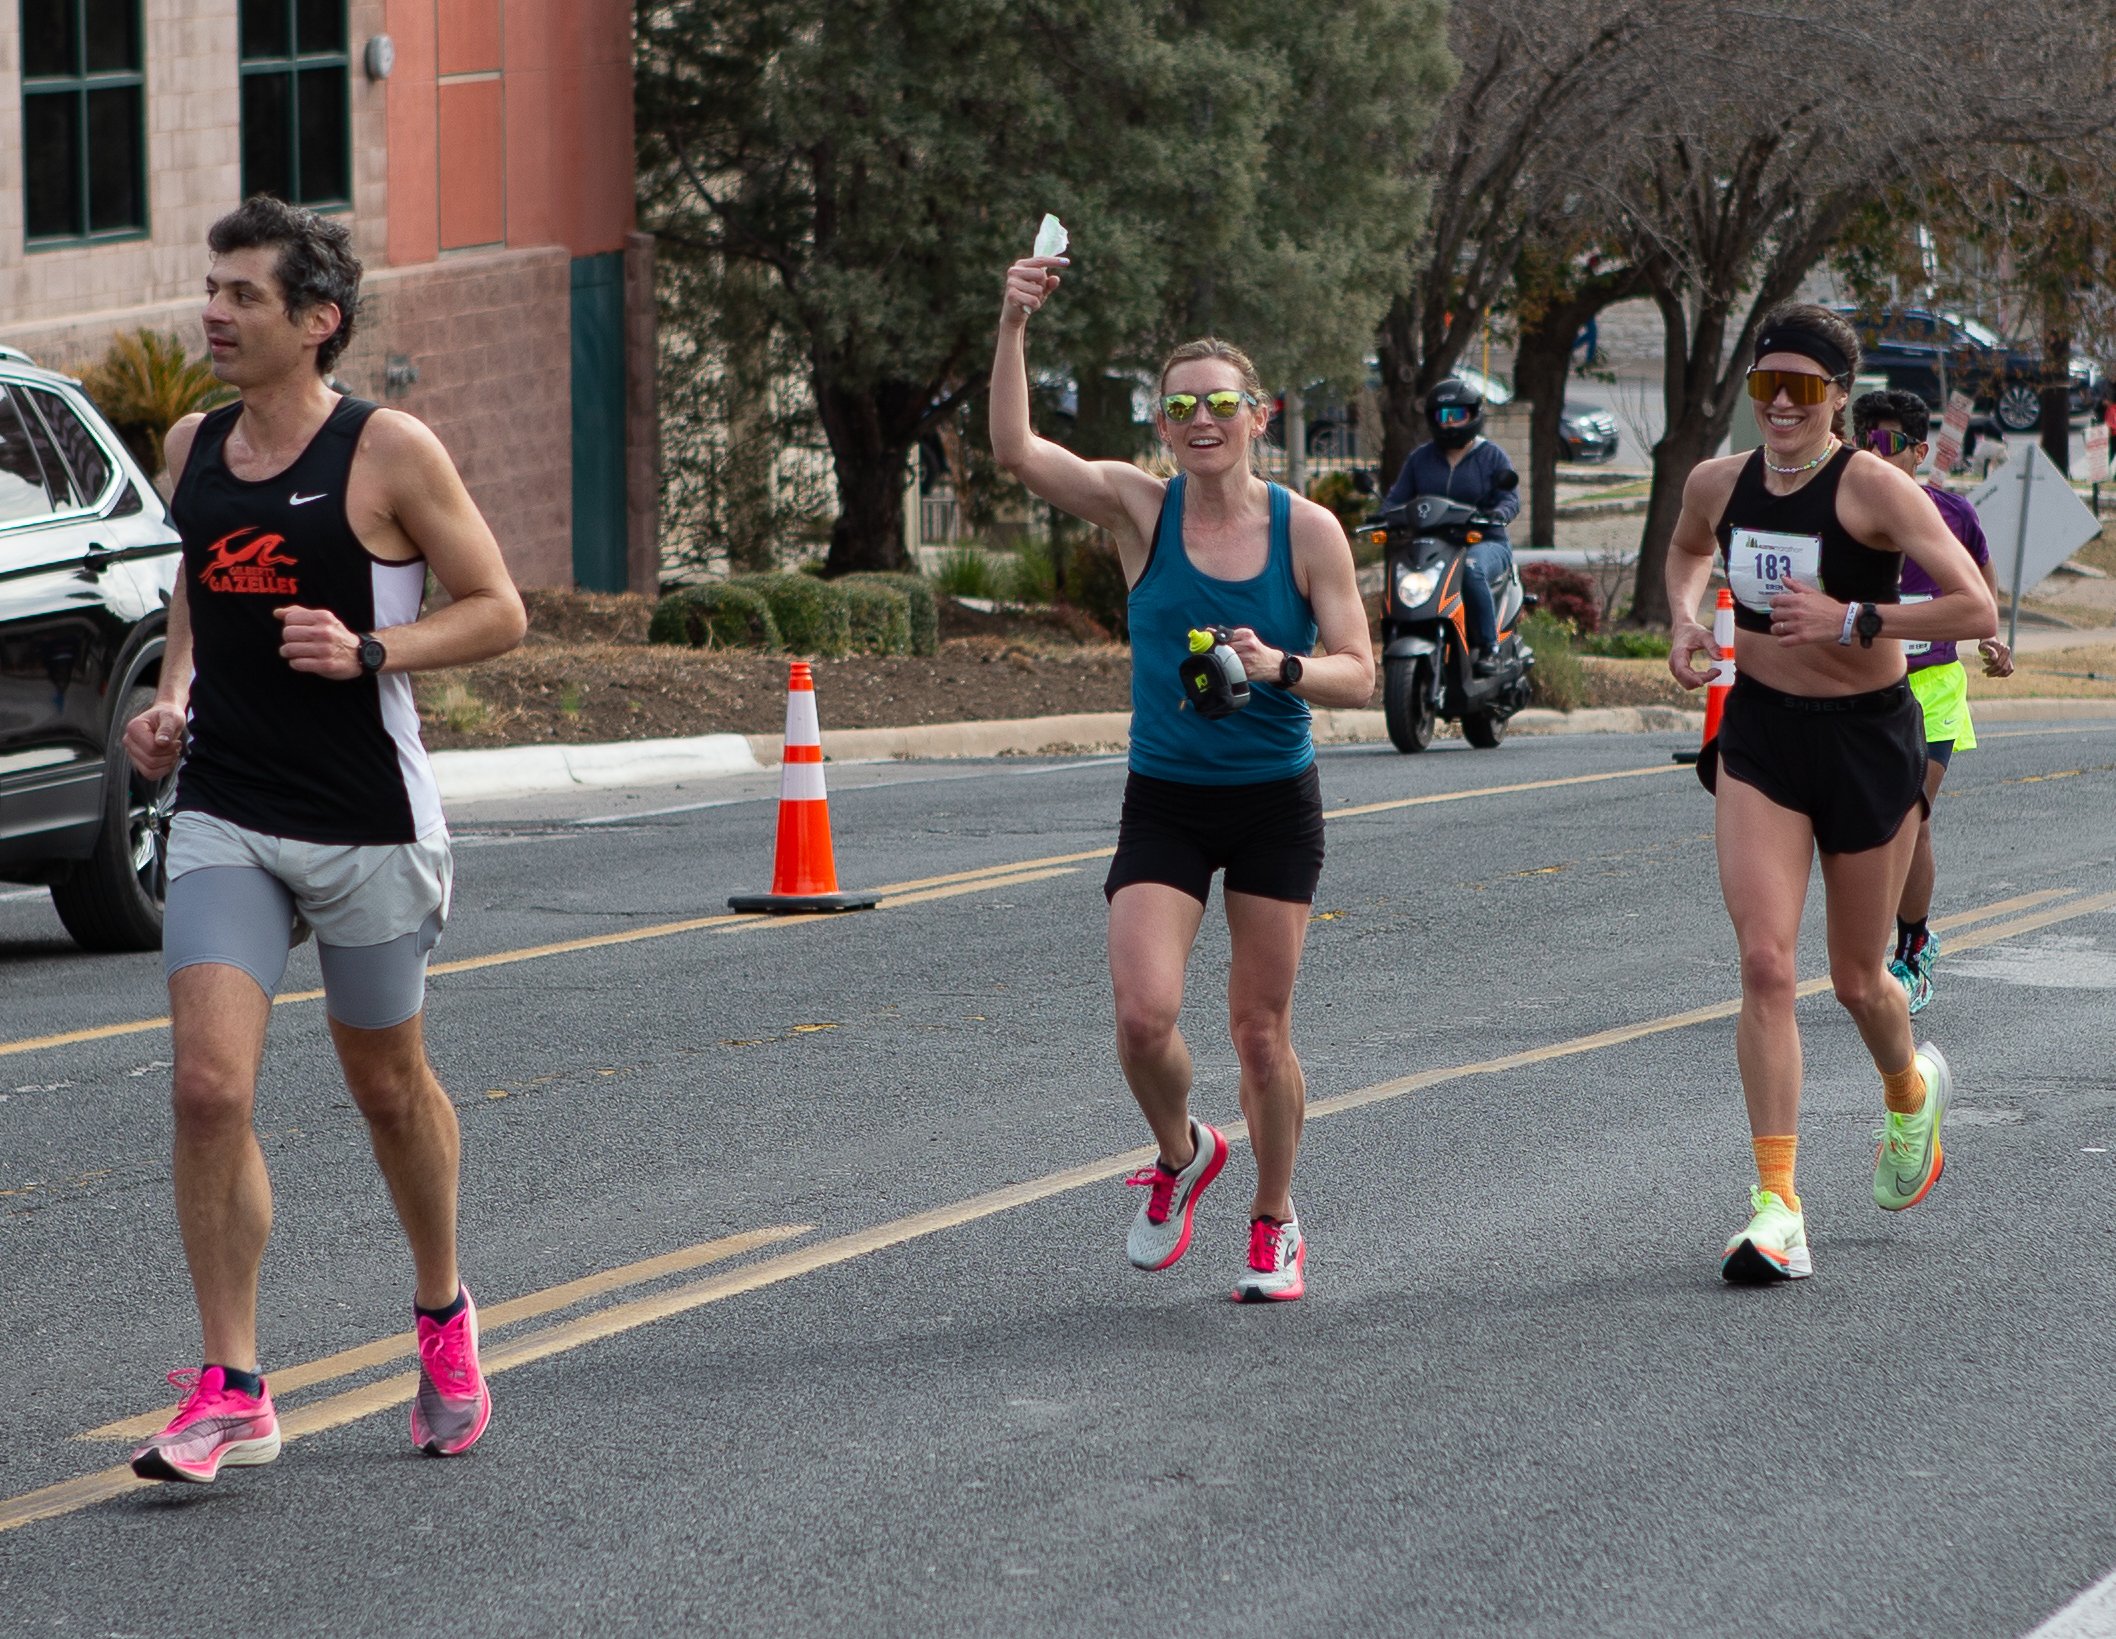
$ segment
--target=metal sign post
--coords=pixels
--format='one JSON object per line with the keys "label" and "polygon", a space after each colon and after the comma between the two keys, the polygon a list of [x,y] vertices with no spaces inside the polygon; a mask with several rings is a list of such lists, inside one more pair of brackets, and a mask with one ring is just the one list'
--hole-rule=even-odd
{"label": "metal sign post", "polygon": [[2030,458],[2019,461],[2021,490],[2012,577],[2011,605],[2009,610],[2007,644],[2009,651],[2016,646],[2018,614],[2023,589],[2022,582],[2028,534],[2034,465]]}

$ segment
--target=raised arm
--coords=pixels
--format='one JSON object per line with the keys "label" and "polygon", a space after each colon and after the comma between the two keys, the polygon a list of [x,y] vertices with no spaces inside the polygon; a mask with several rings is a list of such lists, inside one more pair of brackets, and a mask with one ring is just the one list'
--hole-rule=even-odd
{"label": "raised arm", "polygon": [[1153,523],[1161,503],[1163,483],[1128,462],[1090,461],[1035,433],[1031,423],[1025,340],[1028,321],[1058,287],[1065,259],[1030,257],[1014,263],[1008,272],[990,387],[989,420],[994,454],[999,464],[1038,497],[1071,514],[1111,531],[1131,580],[1144,568]]}

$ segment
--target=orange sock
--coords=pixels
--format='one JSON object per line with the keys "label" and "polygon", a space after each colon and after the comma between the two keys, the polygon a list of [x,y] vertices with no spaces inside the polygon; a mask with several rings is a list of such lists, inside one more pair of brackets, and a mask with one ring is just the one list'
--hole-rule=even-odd
{"label": "orange sock", "polygon": [[1907,1116],[1919,1113],[1925,1101],[1927,1089],[1914,1057],[1911,1064],[1897,1072],[1883,1072],[1884,1102],[1889,1111]]}
{"label": "orange sock", "polygon": [[1798,1139],[1797,1134],[1751,1137],[1760,1186],[1777,1194],[1791,1211],[1801,1211],[1799,1199],[1794,1192],[1795,1163]]}

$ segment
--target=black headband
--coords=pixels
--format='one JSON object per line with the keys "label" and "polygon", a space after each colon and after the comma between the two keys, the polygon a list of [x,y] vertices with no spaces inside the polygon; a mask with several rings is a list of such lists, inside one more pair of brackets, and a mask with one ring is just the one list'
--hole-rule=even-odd
{"label": "black headband", "polygon": [[1772,353],[1784,352],[1806,357],[1822,366],[1834,380],[1851,375],[1851,362],[1834,341],[1820,331],[1790,322],[1769,328],[1758,337],[1754,354],[1758,361]]}

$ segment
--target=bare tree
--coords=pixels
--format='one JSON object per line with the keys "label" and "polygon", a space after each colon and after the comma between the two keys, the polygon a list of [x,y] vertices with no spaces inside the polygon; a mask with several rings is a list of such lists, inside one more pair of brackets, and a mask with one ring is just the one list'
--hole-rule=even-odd
{"label": "bare tree", "polygon": [[1423,435],[1419,411],[1426,390],[1453,370],[1502,299],[1548,202],[1580,185],[1580,166],[1599,162],[1609,143],[1622,144],[1639,60],[1656,31],[1666,0],[1574,0],[1566,5],[1525,8],[1498,0],[1457,0],[1450,19],[1450,43],[1463,71],[1434,129],[1422,168],[1432,187],[1428,231],[1411,251],[1406,281],[1388,308],[1378,337],[1384,478],[1392,475]]}
{"label": "bare tree", "polygon": [[1663,382],[1667,429],[1653,450],[1653,486],[1641,543],[1631,619],[1644,624],[1667,620],[1662,570],[1689,471],[1727,435],[1758,326],[1771,308],[1788,299],[1861,215],[1893,190],[1929,186],[1944,155],[1977,156],[2093,126],[2107,98],[2106,55],[2080,47],[2103,28],[2080,8],[1988,8],[1957,0],[1880,0],[1852,9],[1830,0],[1779,0],[1735,7],[1673,0],[1660,11],[1670,44],[1636,161],[1611,191],[1612,225],[1638,258],[1656,267],[1650,290],[1665,322]]}

